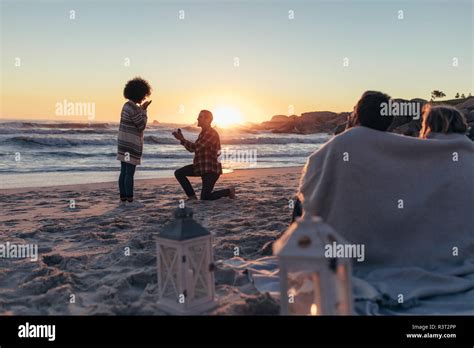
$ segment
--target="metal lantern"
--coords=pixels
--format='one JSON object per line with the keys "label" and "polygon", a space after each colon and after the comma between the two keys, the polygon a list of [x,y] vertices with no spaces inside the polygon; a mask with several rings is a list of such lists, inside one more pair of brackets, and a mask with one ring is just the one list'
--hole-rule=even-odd
{"label": "metal lantern", "polygon": [[158,304],[161,310],[173,314],[197,314],[211,309],[216,306],[214,276],[213,270],[212,237],[209,231],[196,222],[193,218],[192,210],[188,208],[181,208],[174,211],[175,219],[163,228],[157,239],[158,294]]}
{"label": "metal lantern", "polygon": [[346,315],[353,314],[352,290],[351,281],[351,264],[349,258],[329,258],[325,256],[325,246],[335,243],[346,244],[344,240],[328,225],[323,222],[321,218],[304,214],[302,218],[297,219],[282,236],[274,243],[273,252],[277,255],[280,268],[281,314],[286,315]]}

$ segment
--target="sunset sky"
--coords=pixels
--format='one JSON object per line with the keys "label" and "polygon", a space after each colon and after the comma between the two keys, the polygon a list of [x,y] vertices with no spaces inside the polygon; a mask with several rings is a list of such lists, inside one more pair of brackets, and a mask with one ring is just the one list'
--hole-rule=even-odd
{"label": "sunset sky", "polygon": [[[369,89],[381,90],[395,97],[407,98],[420,97],[429,99],[432,89],[441,89],[452,99],[457,92],[468,94],[473,92],[473,2],[469,0],[452,1],[134,1],[43,1],[1,0],[1,80],[1,118],[85,121],[87,116],[55,116],[56,103],[65,101],[95,104],[96,121],[118,121],[123,102],[122,91],[126,80],[138,75],[148,79],[154,89],[149,114],[150,120],[185,123],[194,121],[200,109],[220,110],[236,120],[261,122],[276,114],[289,114],[291,104],[295,114],[314,110],[350,111],[363,91]],[[76,19],[70,19],[70,10],[75,10]],[[453,68],[453,58],[457,58],[459,65]],[[185,19],[180,19],[180,9],[184,11]],[[289,11],[294,11],[294,19],[289,19]],[[349,67],[342,66],[347,56]],[[124,66],[128,57],[131,66]],[[20,57],[21,66],[14,65]],[[398,19],[400,9],[404,18]]]}

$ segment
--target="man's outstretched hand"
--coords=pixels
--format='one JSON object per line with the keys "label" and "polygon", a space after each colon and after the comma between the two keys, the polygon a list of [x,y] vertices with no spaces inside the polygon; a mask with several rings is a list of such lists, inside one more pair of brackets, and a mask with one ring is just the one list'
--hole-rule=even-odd
{"label": "man's outstretched hand", "polygon": [[151,104],[152,100],[148,101],[147,101],[140,105],[140,106],[143,110],[147,110],[147,107]]}
{"label": "man's outstretched hand", "polygon": [[172,132],[172,134],[176,139],[181,141],[184,140],[184,137],[180,130]]}

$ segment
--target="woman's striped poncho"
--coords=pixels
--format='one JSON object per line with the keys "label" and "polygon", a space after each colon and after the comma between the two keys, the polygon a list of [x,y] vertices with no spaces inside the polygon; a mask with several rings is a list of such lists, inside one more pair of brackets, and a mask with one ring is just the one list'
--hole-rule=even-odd
{"label": "woman's striped poncho", "polygon": [[147,112],[133,102],[131,101],[127,101],[122,108],[118,139],[118,145],[117,160],[136,165],[140,164],[143,150],[144,137],[143,136],[147,121]]}

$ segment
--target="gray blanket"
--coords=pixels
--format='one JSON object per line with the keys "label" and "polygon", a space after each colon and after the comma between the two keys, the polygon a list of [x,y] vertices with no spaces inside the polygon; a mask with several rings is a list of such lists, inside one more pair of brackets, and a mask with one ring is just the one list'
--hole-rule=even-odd
{"label": "gray blanket", "polygon": [[441,313],[474,314],[474,143],[462,134],[436,135],[431,139],[423,140],[374,130],[363,127],[356,127],[336,136],[317,152],[310,156],[302,177],[300,192],[305,210],[322,218],[351,243],[365,244],[365,262],[354,261],[355,293],[359,312],[367,314],[388,313],[407,313],[430,314]]}
{"label": "gray blanket", "polygon": [[[333,138],[309,158],[301,179],[300,195],[306,212],[320,216],[350,243],[365,245],[365,260],[361,262],[353,261],[354,275],[354,295],[358,314],[474,314],[474,143],[462,135],[438,135],[432,139],[424,140],[372,130],[364,127],[355,127]],[[277,290],[277,275],[275,262],[267,258],[251,262],[248,266],[256,280],[256,288]],[[262,279],[259,268],[263,265],[266,269]],[[268,277],[269,266],[274,265],[273,273]]]}
{"label": "gray blanket", "polygon": [[[356,314],[363,315],[434,315],[438,314],[449,315],[474,315],[474,265],[471,259],[464,267],[459,267],[454,273],[450,274],[435,271],[429,272],[417,268],[396,270],[382,269],[362,278],[353,275],[353,289]],[[276,257],[264,257],[256,260],[245,260],[239,257],[222,261],[222,267],[240,272],[246,271],[249,279],[260,293],[268,293],[277,300],[279,300],[280,288],[278,263]],[[398,296],[400,292],[405,294],[403,303],[398,303]],[[393,283],[397,284],[392,290],[391,286]]]}

